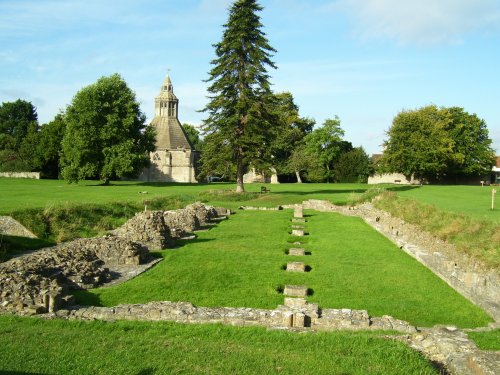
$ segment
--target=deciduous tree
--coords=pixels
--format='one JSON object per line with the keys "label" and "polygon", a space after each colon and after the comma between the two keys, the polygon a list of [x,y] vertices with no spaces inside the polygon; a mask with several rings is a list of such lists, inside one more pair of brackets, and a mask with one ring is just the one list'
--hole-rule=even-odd
{"label": "deciduous tree", "polygon": [[[306,136],[305,143],[305,149],[314,159],[318,160],[322,170],[323,179],[329,182],[333,176],[333,163],[342,149],[342,145],[344,133],[340,126],[340,120],[337,116],[333,119],[326,119],[322,126],[322,127],[316,129]],[[320,173],[315,172],[315,175],[319,175]],[[309,171],[310,175],[313,171]]]}
{"label": "deciduous tree", "polygon": [[[19,99],[14,102],[4,102],[0,107],[0,170],[7,171],[28,171],[32,169],[29,156],[28,158],[20,152],[24,142],[25,146],[28,141],[33,141],[38,129],[38,119],[36,109],[32,103],[24,100]],[[30,146],[33,148],[34,144]]]}
{"label": "deciduous tree", "polygon": [[406,110],[401,112],[394,118],[393,123],[387,134],[389,138],[384,143],[385,148],[383,156],[380,161],[381,171],[402,173],[408,177],[414,177],[432,180],[445,180],[449,181],[460,176],[478,176],[490,171],[494,154],[488,134],[486,123],[475,115],[470,115],[461,108],[456,107],[448,108],[431,105],[415,110]]}
{"label": "deciduous tree", "polygon": [[102,77],[97,82],[82,89],[76,94],[66,112],[66,130],[62,144],[62,177],[69,182],[75,182],[88,178],[99,178],[104,184],[108,184],[111,178],[120,177],[130,177],[138,174],[149,162],[148,152],[154,151],[154,134],[152,128],[145,126],[145,115],[141,112],[134,93],[127,85],[120,75],[116,74],[107,77]]}

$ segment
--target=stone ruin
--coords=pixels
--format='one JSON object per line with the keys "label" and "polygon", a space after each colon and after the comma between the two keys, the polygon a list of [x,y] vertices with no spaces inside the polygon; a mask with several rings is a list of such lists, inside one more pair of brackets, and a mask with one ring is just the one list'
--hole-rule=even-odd
{"label": "stone ruin", "polygon": [[20,314],[38,314],[56,311],[73,303],[69,290],[93,288],[111,280],[113,275],[109,269],[118,266],[136,266],[150,261],[149,249],[162,249],[173,245],[172,238],[179,238],[180,234],[184,234],[203,227],[219,216],[219,212],[227,215],[227,210],[221,208],[217,209],[197,202],[181,210],[169,211],[148,211],[139,213],[125,223],[122,227],[103,237],[79,239],[24,255],[0,264],[0,312],[14,312]]}

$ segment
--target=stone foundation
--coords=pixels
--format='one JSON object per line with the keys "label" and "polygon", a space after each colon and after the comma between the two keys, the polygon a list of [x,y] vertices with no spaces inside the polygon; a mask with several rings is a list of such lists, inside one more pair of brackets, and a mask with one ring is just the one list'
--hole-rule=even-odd
{"label": "stone foundation", "polygon": [[55,311],[72,303],[72,297],[68,294],[70,289],[88,289],[96,287],[111,280],[112,276],[109,267],[116,269],[138,266],[149,260],[148,246],[155,249],[166,247],[171,244],[170,230],[163,217],[167,216],[174,221],[174,215],[182,230],[191,229],[190,225],[194,223],[194,229],[201,228],[200,223],[207,224],[218,215],[214,208],[196,203],[183,210],[178,210],[171,215],[161,211],[148,211],[137,214],[120,228],[114,231],[114,235],[109,235],[99,238],[86,238],[64,243],[54,247],[40,250],[0,264],[0,312],[13,312],[21,315],[30,314],[38,314]]}
{"label": "stone foundation", "polygon": [[[136,304],[120,305],[112,308],[102,307],[84,307],[66,310],[59,310],[53,313],[45,314],[44,318],[54,318],[113,321],[119,320],[154,321],[171,321],[183,323],[218,323],[236,326],[261,326],[271,328],[308,328],[325,331],[341,330],[395,330],[407,333],[415,333],[416,328],[407,323],[390,317],[378,318],[371,318],[366,311],[343,309],[319,309],[317,305],[304,303],[290,306],[283,305],[274,310],[228,307],[213,308],[205,307],[197,307],[187,302],[174,302],[164,301],[145,304]],[[302,300],[299,298],[290,298],[294,300]]]}
{"label": "stone foundation", "polygon": [[[453,245],[439,239],[416,226],[394,217],[384,211],[378,210],[368,203],[359,206],[354,209],[341,206],[336,206],[327,201],[317,200],[303,201],[303,208],[312,209],[323,212],[337,212],[345,215],[361,217],[368,224],[388,238],[404,251],[416,259],[428,268],[453,288],[474,303],[481,307],[493,317],[496,321],[500,321],[500,274],[495,270],[488,269],[466,254],[458,252]],[[295,205],[283,206],[294,209]]]}

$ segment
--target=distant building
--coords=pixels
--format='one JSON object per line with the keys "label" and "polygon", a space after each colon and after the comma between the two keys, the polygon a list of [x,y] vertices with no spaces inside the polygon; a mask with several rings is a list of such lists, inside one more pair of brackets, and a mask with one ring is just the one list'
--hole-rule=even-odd
{"label": "distant building", "polygon": [[196,153],[193,149],[178,119],[178,105],[179,101],[174,94],[172,84],[169,76],[167,75],[164,81],[159,94],[155,99],[155,116],[150,124],[156,131],[156,150],[150,154],[151,163],[150,167],[145,169],[139,177],[140,181],[157,182],[173,182],[196,183],[194,166]]}
{"label": "distant building", "polygon": [[494,180],[493,182],[498,184],[499,182],[500,184],[500,156],[496,156],[496,162],[492,169],[493,174],[494,176]]}

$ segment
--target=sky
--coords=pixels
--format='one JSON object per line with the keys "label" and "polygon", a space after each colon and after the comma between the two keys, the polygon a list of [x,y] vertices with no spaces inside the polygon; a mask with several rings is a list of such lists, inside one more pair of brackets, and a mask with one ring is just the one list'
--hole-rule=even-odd
{"label": "sky", "polygon": [[[327,118],[339,117],[347,139],[355,146],[363,146],[369,154],[381,152],[384,139],[393,119],[400,111],[432,104],[439,106],[459,106],[485,120],[495,149],[500,153],[500,0],[260,0],[263,10],[259,13],[268,41],[277,51],[273,58],[278,68],[269,70],[274,92],[291,91],[302,116],[313,118],[319,127]],[[149,122],[154,114],[154,100],[166,75],[170,75],[179,104],[179,118],[182,123],[201,124],[205,115],[199,112],[207,102],[206,81],[215,54],[213,45],[221,40],[232,0],[0,0],[0,102],[14,101],[18,98],[32,102],[37,108],[40,123],[47,123],[68,106],[76,92],[103,76],[119,73],[135,93]]]}

